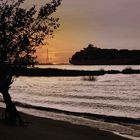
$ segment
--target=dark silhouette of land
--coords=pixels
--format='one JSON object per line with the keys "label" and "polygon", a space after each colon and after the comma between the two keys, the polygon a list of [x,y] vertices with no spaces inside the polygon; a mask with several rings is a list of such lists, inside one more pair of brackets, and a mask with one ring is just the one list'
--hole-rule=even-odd
{"label": "dark silhouette of land", "polygon": [[140,63],[140,50],[131,50],[123,49],[119,50],[115,49],[104,49],[98,48],[91,44],[89,44],[87,48],[85,48],[79,52],[76,52],[72,57],[69,62],[72,64],[77,65],[139,65]]}
{"label": "dark silhouette of land", "polygon": [[127,68],[123,70],[95,70],[91,71],[83,70],[66,70],[62,69],[48,68],[15,68],[17,69],[13,71],[15,71],[17,76],[98,76],[106,74],[140,74],[140,70],[139,69],[135,69]]}

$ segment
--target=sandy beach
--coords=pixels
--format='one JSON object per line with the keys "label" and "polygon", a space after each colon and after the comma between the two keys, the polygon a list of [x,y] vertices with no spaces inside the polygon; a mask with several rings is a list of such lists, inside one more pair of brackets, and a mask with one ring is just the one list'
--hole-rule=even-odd
{"label": "sandy beach", "polygon": [[[110,132],[108,132],[92,128],[85,126],[76,125],[65,122],[59,121],[43,118],[33,116],[21,113],[21,115],[24,120],[24,121],[28,122],[28,125],[26,126],[21,127],[19,126],[10,126],[4,123],[3,122],[1,119],[0,124],[0,140],[43,140],[43,139],[46,140],[127,140],[127,138],[124,138],[116,135]],[[0,109],[0,116],[2,112],[2,109]]]}

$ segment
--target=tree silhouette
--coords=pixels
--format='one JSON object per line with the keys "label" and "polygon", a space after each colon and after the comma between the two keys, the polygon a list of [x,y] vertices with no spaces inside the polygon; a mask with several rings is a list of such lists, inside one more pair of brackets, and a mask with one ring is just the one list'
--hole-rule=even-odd
{"label": "tree silhouette", "polygon": [[9,123],[16,124],[18,120],[21,125],[23,123],[17,110],[14,104],[11,99],[9,92],[8,92],[11,84],[12,84],[14,75],[15,76],[17,76],[16,73],[17,68],[32,66],[36,63],[36,54],[35,56],[36,49],[40,46],[38,45],[44,44],[44,40],[45,40],[49,37],[53,37],[54,30],[58,28],[60,24],[58,23],[59,19],[51,16],[56,10],[59,5],[61,4],[61,0],[52,0],[49,4],[46,0],[46,4],[42,6],[38,11],[36,7],[37,6],[33,6],[29,9],[24,8],[22,5],[25,1],[26,0],[1,0],[0,3],[0,91],[2,94],[6,107],[4,115],[5,120]]}

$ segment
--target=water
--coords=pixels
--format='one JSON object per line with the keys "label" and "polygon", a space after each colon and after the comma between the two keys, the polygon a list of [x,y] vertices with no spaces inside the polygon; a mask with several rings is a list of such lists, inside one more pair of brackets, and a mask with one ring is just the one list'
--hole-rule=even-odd
{"label": "water", "polygon": [[[21,77],[17,78],[11,86],[10,93],[13,100],[21,103],[25,103],[29,105],[42,107],[45,108],[52,108],[67,111],[85,113],[104,115],[109,116],[122,117],[126,117],[135,119],[140,118],[140,75],[138,74],[128,75],[119,74],[115,75],[106,75],[95,77],[95,80],[91,81],[85,80],[87,78],[79,77]],[[37,116],[45,117],[57,120],[67,121],[76,124],[83,125],[115,132],[131,136],[135,136],[131,139],[140,139],[135,137],[140,137],[140,125],[136,124],[132,125],[125,125],[94,120],[88,119],[83,118],[83,116],[78,117],[76,116],[72,116],[60,113],[43,111],[41,110],[37,110],[32,108],[28,109],[23,107],[21,108],[17,108],[21,111]],[[109,70],[121,70],[130,67],[134,69],[140,69],[140,66],[82,66],[60,65],[45,65],[47,66],[41,65],[43,66],[37,66],[35,67],[50,68],[68,69],[81,70],[98,70],[102,69]],[[4,105],[0,103],[0,107]]]}
{"label": "water", "polygon": [[[15,80],[11,87],[10,92],[14,101],[18,101],[24,103],[30,104],[35,106],[39,106],[46,107],[75,112],[89,113],[106,115],[117,116],[135,118],[140,118],[140,75],[128,75],[118,74],[116,75],[110,75],[98,76],[95,81],[83,80],[83,77],[20,77]],[[99,69],[104,66],[69,66],[71,65],[61,66],[60,65],[54,66],[53,65],[48,67],[54,67],[68,69],[77,69],[75,68],[87,70],[95,69]],[[103,69],[123,69],[129,66],[107,66]],[[132,66],[132,68],[139,68],[139,66]]]}

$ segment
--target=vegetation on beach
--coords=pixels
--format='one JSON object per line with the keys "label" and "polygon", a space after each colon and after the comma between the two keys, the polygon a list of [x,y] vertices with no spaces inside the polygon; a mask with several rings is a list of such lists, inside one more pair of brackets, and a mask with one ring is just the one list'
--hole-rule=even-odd
{"label": "vegetation on beach", "polygon": [[20,124],[24,124],[23,123],[17,110],[11,99],[9,92],[10,85],[12,84],[14,76],[18,76],[16,70],[19,68],[25,68],[29,66],[33,66],[36,62],[36,57],[35,53],[37,48],[41,45],[45,43],[44,42],[48,37],[52,37],[53,35],[54,30],[58,28],[60,24],[58,23],[59,19],[52,16],[52,14],[56,11],[57,7],[61,4],[61,0],[53,0],[49,2],[46,0],[46,4],[44,4],[38,11],[36,7],[37,6],[31,6],[31,8],[27,9],[22,6],[22,4],[26,1],[24,0],[1,0],[0,5],[0,69],[0,91],[2,94],[6,107],[4,118],[6,122],[13,124],[16,124],[17,120],[18,120]]}

